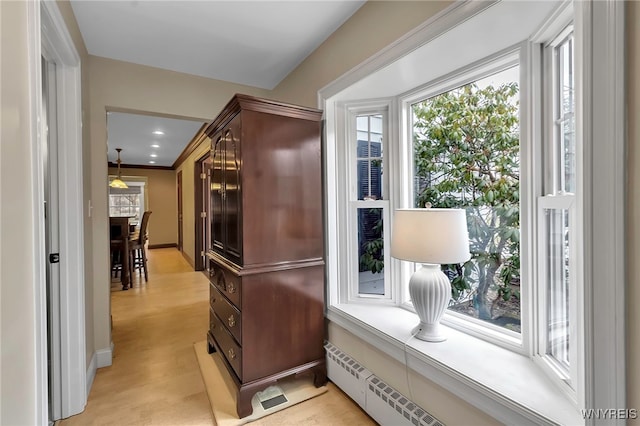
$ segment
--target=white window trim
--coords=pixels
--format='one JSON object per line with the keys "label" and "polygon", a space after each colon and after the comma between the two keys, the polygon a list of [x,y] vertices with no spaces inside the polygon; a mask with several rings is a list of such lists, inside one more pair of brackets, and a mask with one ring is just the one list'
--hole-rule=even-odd
{"label": "white window trim", "polygon": [[365,303],[369,302],[380,303],[395,303],[396,297],[395,292],[390,284],[392,281],[390,272],[392,268],[384,267],[384,273],[385,291],[383,296],[360,294],[358,286],[359,282],[357,275],[359,259],[357,255],[358,251],[358,241],[357,236],[354,232],[357,228],[357,208],[377,208],[382,209],[383,219],[384,258],[386,263],[390,262],[391,258],[389,245],[391,240],[390,227],[391,220],[390,190],[387,175],[383,175],[383,192],[387,197],[382,200],[373,200],[369,201],[357,200],[357,164],[355,146],[357,137],[356,122],[356,116],[367,115],[382,115],[383,125],[382,143],[383,147],[383,170],[389,171],[390,156],[389,129],[389,112],[391,104],[388,100],[381,100],[362,103],[344,104],[345,116],[347,133],[342,143],[348,145],[347,166],[349,187],[348,216],[349,230],[344,234],[348,242],[345,246],[346,250],[343,256],[348,259],[347,271],[352,271],[354,275],[349,278],[350,285],[347,300],[351,302]]}
{"label": "white window trim", "polygon": [[[575,327],[576,324],[584,324],[584,310],[580,307],[583,296],[583,286],[578,285],[578,265],[585,264],[577,242],[583,239],[579,220],[580,216],[575,194],[568,194],[557,191],[558,178],[555,168],[557,161],[554,146],[557,139],[556,126],[556,112],[557,79],[554,54],[556,46],[574,30],[573,20],[574,10],[569,2],[565,6],[559,9],[554,17],[548,20],[546,26],[532,39],[543,48],[535,50],[537,68],[542,69],[543,82],[537,81],[537,86],[542,94],[542,114],[537,124],[541,131],[541,143],[538,149],[537,156],[542,173],[540,177],[537,201],[538,217],[538,236],[537,240],[538,268],[536,272],[536,280],[541,283],[547,277],[546,248],[547,237],[544,216],[544,210],[566,209],[569,213],[571,229],[569,245],[573,260],[570,266],[570,316],[572,327],[570,334],[570,364],[567,378],[571,380],[571,385],[565,382],[565,372],[553,357],[547,354],[548,333],[547,328],[547,285],[537,285],[532,300],[538,315],[536,326],[533,359],[556,385],[579,407],[584,407],[584,361],[579,348],[583,346],[584,338],[583,327]],[[581,170],[581,162],[577,160],[577,170]],[[545,152],[540,152],[541,146]]]}
{"label": "white window trim", "polygon": [[[625,206],[625,67],[624,53],[625,3],[614,0],[575,3],[576,79],[576,124],[577,140],[583,141],[576,154],[583,157],[584,170],[578,170],[578,176],[588,177],[576,184],[584,189],[584,196],[578,194],[577,203],[585,214],[578,223],[584,230],[583,254],[585,268],[578,271],[578,280],[584,282],[584,299],[578,302],[585,312],[585,351],[578,353],[584,356],[585,370],[585,408],[626,408],[625,329]],[[588,424],[626,424],[624,419],[596,422],[593,418]]]}
{"label": "white window trim", "polygon": [[[585,394],[584,409],[625,407],[625,323],[618,318],[625,318],[624,289],[625,278],[624,215],[625,190],[624,73],[624,3],[613,0],[596,2],[575,2],[576,69],[576,96],[577,137],[586,147],[578,153],[583,156],[585,181],[578,183],[586,194],[576,199],[585,214],[583,224],[586,237],[582,248],[585,268],[578,271],[577,281],[584,283],[584,298],[578,302],[585,312],[584,342]],[[416,315],[398,307],[376,307],[340,304],[335,289],[330,284],[338,282],[339,260],[336,255],[337,200],[331,195],[339,180],[335,166],[337,151],[335,144],[337,113],[336,103],[331,98],[362,78],[391,63],[487,6],[481,2],[457,2],[375,56],[318,91],[318,105],[326,112],[325,177],[327,196],[327,257],[329,286],[328,291],[328,318],[384,352],[496,418],[507,423],[565,423],[574,424],[581,419],[573,406],[572,421],[563,422],[535,408],[537,392],[545,392],[544,386],[510,382],[515,387],[523,385],[530,395],[529,400],[523,404],[515,400],[512,390],[502,394],[490,386],[484,386],[481,379],[463,374],[449,360],[453,352],[447,350],[448,343],[428,346],[432,349],[415,346],[408,351],[406,362],[402,334],[408,326],[403,323],[399,330],[396,324],[376,324],[375,318],[380,318],[381,309],[391,309],[395,318],[404,318],[408,324],[418,320]],[[625,424],[625,419],[590,420],[585,424]],[[475,344],[482,345],[481,341],[460,333]],[[501,349],[502,355],[515,353]],[[450,336],[459,334],[454,330],[449,330]],[[504,421],[517,418],[524,421]],[[434,350],[443,357],[439,360]]]}

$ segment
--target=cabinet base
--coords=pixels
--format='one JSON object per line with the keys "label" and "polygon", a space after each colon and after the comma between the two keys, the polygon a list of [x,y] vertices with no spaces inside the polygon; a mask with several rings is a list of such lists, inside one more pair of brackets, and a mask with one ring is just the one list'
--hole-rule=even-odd
{"label": "cabinet base", "polygon": [[[236,387],[236,410],[239,418],[243,418],[252,414],[253,410],[251,400],[256,393],[276,384],[278,380],[295,375],[296,377],[308,375],[313,375],[314,385],[316,387],[324,386],[327,382],[326,362],[324,358],[313,361],[278,373],[247,383],[241,383],[224,356],[221,356],[226,368]],[[207,333],[207,349],[209,354],[220,351],[211,333]]]}

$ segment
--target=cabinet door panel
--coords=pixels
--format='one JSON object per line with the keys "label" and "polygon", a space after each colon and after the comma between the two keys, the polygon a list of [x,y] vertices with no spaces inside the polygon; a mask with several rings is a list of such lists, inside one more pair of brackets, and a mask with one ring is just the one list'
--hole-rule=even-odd
{"label": "cabinet door panel", "polygon": [[223,187],[224,177],[224,151],[223,146],[224,142],[222,133],[217,133],[212,139],[212,161],[210,210],[211,212],[211,245],[213,250],[223,254],[224,250],[224,238],[223,233],[224,229],[223,220],[223,195],[224,191]]}
{"label": "cabinet door panel", "polygon": [[239,126],[240,116],[238,115],[229,124],[225,131],[224,142],[224,179],[225,183],[224,200],[224,212],[226,232],[226,239],[225,243],[226,255],[230,260],[237,264],[241,264],[242,243],[241,212],[241,190],[240,167],[240,130]]}

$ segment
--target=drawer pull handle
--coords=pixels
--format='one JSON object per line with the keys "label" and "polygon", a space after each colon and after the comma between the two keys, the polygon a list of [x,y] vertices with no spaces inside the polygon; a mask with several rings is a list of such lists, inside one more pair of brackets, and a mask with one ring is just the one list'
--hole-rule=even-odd
{"label": "drawer pull handle", "polygon": [[228,319],[228,323],[229,327],[234,327],[236,323],[235,319],[233,315],[231,315]]}
{"label": "drawer pull handle", "polygon": [[233,282],[229,282],[231,283],[228,283],[227,288],[228,292],[233,294],[234,293],[236,292],[236,288],[234,283]]}
{"label": "drawer pull handle", "polygon": [[230,359],[234,359],[236,358],[236,354],[233,348],[230,348],[228,352]]}

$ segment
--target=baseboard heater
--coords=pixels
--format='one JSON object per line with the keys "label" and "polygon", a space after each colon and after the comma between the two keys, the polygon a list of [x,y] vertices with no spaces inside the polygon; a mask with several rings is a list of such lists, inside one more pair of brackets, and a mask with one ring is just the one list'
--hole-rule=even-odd
{"label": "baseboard heater", "polygon": [[325,345],[327,356],[327,369],[328,377],[367,412],[375,421],[384,426],[389,425],[398,426],[402,425],[411,426],[445,426],[440,421],[379,378],[328,341]]}

